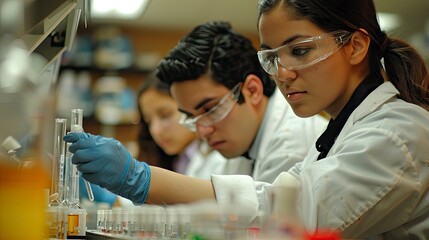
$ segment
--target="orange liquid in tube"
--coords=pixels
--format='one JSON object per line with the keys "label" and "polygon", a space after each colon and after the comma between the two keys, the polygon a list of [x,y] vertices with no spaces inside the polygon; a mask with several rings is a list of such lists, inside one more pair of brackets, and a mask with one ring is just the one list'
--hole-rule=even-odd
{"label": "orange liquid in tube", "polygon": [[81,217],[77,214],[68,214],[67,219],[68,217],[68,223],[67,236],[77,236],[79,233],[76,227],[79,227],[79,217]]}

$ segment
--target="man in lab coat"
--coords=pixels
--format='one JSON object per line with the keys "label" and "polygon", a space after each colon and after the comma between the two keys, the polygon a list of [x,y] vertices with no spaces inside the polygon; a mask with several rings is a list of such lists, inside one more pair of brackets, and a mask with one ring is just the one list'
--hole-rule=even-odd
{"label": "man in lab coat", "polygon": [[271,183],[280,173],[288,170],[298,162],[303,160],[311,146],[326,127],[327,123],[326,119],[321,116],[306,118],[298,118],[277,89],[275,84],[262,69],[257,58],[257,51],[248,39],[234,31],[227,22],[211,22],[198,26],[181,40],[160,63],[157,69],[157,76],[163,81],[169,84],[171,92],[183,114],[181,121],[183,125],[196,132],[197,136],[207,141],[210,146],[229,159],[224,174],[243,174],[252,176],[255,180]]}

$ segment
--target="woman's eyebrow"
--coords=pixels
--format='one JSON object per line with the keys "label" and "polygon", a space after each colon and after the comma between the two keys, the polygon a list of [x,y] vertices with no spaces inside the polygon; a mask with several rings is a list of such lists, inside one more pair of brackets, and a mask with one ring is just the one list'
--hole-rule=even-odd
{"label": "woman's eyebrow", "polygon": [[[303,35],[301,34],[297,34],[295,35],[294,35],[288,38],[282,42],[280,46],[283,46],[292,42],[296,40],[296,39],[303,38],[308,38],[312,36]],[[267,45],[262,43],[260,46],[261,49],[273,49]]]}

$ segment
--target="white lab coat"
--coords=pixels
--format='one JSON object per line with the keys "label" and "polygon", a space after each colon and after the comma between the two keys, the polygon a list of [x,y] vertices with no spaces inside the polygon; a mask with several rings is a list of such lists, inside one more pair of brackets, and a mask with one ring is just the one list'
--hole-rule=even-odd
{"label": "white lab coat", "polygon": [[280,91],[276,89],[275,93],[270,99],[265,115],[256,137],[249,152],[250,157],[254,160],[252,160],[241,157],[229,159],[223,174],[243,174],[252,176],[255,181],[260,181],[272,183],[277,176],[282,172],[287,171],[297,163],[303,160],[319,135],[325,130],[328,122],[325,118],[319,115],[307,118],[301,118],[295,115],[292,109],[286,101]]}
{"label": "white lab coat", "polygon": [[[338,229],[343,232],[343,238],[392,239],[429,239],[429,112],[417,106],[405,102],[397,98],[398,92],[390,82],[386,82],[371,93],[350,116],[339,136],[325,159],[317,161],[318,151],[313,147],[306,159],[287,172],[280,175],[273,184],[280,185],[293,178],[299,181],[301,192],[298,203],[302,223],[309,229],[323,228]],[[259,211],[267,208],[264,186],[267,183],[253,182],[251,178],[242,176],[211,176],[219,204],[227,204],[229,192],[239,190],[241,205],[247,207],[249,212],[253,211],[254,216]]]}
{"label": "white lab coat", "polygon": [[197,151],[191,154],[189,161],[189,165],[188,165],[184,174],[193,177],[210,180],[212,174],[223,174],[224,169],[226,164],[226,158],[221,155],[218,151],[211,150],[208,144],[197,139],[199,145]]}

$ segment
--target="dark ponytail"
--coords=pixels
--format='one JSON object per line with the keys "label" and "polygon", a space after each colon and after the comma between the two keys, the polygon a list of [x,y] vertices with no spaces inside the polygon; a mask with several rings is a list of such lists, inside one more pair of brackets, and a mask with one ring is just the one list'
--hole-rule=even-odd
{"label": "dark ponytail", "polygon": [[387,44],[384,53],[384,60],[387,79],[397,88],[400,93],[400,98],[408,102],[413,103],[422,107],[429,111],[429,75],[427,67],[422,57],[418,53],[418,52],[403,40],[386,38]]}

